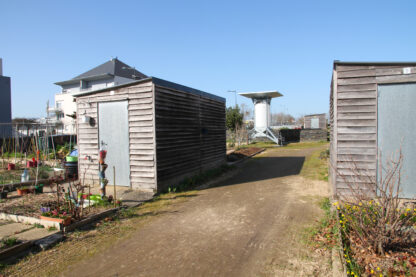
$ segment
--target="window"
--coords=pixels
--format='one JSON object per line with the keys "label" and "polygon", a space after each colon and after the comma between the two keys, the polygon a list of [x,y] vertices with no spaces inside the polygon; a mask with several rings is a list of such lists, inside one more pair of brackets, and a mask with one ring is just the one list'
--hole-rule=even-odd
{"label": "window", "polygon": [[83,89],[87,89],[89,84],[88,83],[87,81],[83,80],[81,80],[80,83],[80,88]]}
{"label": "window", "polygon": [[62,108],[62,102],[61,101],[57,101],[56,104],[56,108]]}
{"label": "window", "polygon": [[64,118],[64,114],[62,113],[58,113],[57,116],[58,121],[59,120]]}

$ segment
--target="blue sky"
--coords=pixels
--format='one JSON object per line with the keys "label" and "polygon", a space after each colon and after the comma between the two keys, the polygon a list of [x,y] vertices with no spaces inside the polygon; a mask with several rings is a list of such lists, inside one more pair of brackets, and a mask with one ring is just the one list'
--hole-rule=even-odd
{"label": "blue sky", "polygon": [[[227,98],[227,105],[234,105],[234,95],[226,90],[249,91],[278,90],[285,96],[272,101],[272,112],[287,112],[295,116],[306,114],[327,112],[329,108],[329,90],[333,60],[358,61],[416,61],[416,1],[241,1],[103,1],[38,1],[0,0],[0,56],[3,60],[4,75],[12,77],[12,117],[45,117],[46,100],[53,101],[54,95],[60,88],[52,83],[72,78],[116,56],[121,60],[148,75],[154,76],[216,94]],[[251,104],[250,100],[238,96],[238,103]]]}

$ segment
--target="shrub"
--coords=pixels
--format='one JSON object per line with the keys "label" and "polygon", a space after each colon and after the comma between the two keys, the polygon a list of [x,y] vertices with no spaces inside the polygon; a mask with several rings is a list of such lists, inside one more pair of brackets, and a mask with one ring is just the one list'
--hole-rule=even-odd
{"label": "shrub", "polygon": [[357,165],[353,163],[353,173],[357,180],[363,179],[367,185],[363,190],[362,183],[355,182],[349,183],[348,182],[351,194],[343,196],[344,203],[341,216],[346,219],[342,223],[349,232],[352,235],[362,243],[370,247],[379,254],[384,254],[386,250],[393,249],[407,244],[410,240],[413,234],[412,225],[416,221],[415,210],[401,205],[400,192],[401,170],[403,159],[401,151],[397,161],[389,161],[385,167],[379,166],[379,180],[369,174],[360,174]]}
{"label": "shrub", "polygon": [[[378,180],[374,174],[364,173],[362,169],[359,169],[356,163],[352,162],[352,171],[353,181],[347,182],[347,176],[339,174],[345,179],[349,188],[350,194],[345,194],[341,196],[341,203],[335,202],[340,216],[340,222],[342,234],[346,243],[347,252],[346,250],[347,263],[354,264],[349,257],[350,246],[356,249],[351,252],[359,252],[363,257],[363,253],[376,254],[385,257],[387,252],[391,253],[395,251],[405,251],[413,247],[416,233],[412,226],[416,223],[416,209],[412,206],[407,205],[403,203],[400,197],[401,171],[403,160],[403,156],[400,150],[397,160],[393,159],[384,164],[380,163],[378,171]],[[366,259],[362,257],[360,261],[366,268],[367,272],[374,272],[375,268],[371,267]],[[389,270],[396,266],[395,261],[390,263]],[[381,161],[381,154],[378,159]]]}

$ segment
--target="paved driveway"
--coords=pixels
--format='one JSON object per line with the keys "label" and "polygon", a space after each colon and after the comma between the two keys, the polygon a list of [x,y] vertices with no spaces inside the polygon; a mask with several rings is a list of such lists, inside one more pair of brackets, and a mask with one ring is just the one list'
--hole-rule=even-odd
{"label": "paved driveway", "polygon": [[327,275],[329,268],[327,253],[316,253],[307,248],[302,241],[302,235],[305,226],[311,225],[322,213],[316,202],[321,197],[327,195],[327,183],[323,182],[306,180],[298,175],[306,157],[312,150],[297,150],[271,149],[243,165],[233,177],[221,183],[217,187],[203,190],[186,202],[178,204],[168,213],[162,215],[136,231],[128,238],[116,243],[105,251],[70,267],[63,276],[282,276]]}

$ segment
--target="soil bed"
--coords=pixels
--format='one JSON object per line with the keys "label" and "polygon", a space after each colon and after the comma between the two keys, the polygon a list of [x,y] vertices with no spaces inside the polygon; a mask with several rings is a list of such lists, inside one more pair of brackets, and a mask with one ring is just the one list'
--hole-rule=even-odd
{"label": "soil bed", "polygon": [[235,151],[227,155],[227,161],[230,162],[234,162],[248,157],[258,152],[264,148],[252,147],[248,147],[246,148],[242,148]]}
{"label": "soil bed", "polygon": [[[50,188],[45,188],[47,192],[39,194],[35,194],[31,193],[23,196],[18,196],[16,192],[9,193],[8,198],[6,199],[0,200],[0,212],[3,213],[33,217],[39,218],[42,214],[41,207],[53,207],[57,205],[56,197],[56,193]],[[100,213],[113,207],[113,205],[99,205],[95,206],[87,207],[83,209],[82,219],[92,215]]]}

